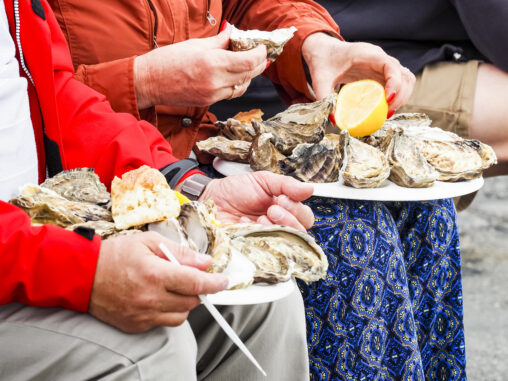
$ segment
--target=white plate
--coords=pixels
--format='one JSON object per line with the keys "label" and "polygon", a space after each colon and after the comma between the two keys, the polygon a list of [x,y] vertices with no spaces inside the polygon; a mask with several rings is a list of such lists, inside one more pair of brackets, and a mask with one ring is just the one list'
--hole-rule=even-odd
{"label": "white plate", "polygon": [[296,284],[294,280],[289,280],[289,281],[272,285],[262,284],[255,284],[243,289],[222,291],[215,294],[208,294],[207,297],[211,303],[218,305],[243,305],[265,303],[281,299],[288,296],[294,291]]}
{"label": "white plate", "polygon": [[[383,185],[377,188],[368,188],[358,189],[344,185],[342,180],[334,183],[314,183],[314,195],[324,197],[346,199],[384,201],[419,201],[449,198],[471,193],[481,188],[485,181],[481,178],[460,182],[443,182],[439,181],[435,182],[433,186],[428,188],[411,188],[401,187],[388,180],[385,181]],[[253,172],[248,164],[227,161],[216,157],[213,162],[213,166],[217,171],[225,176]]]}

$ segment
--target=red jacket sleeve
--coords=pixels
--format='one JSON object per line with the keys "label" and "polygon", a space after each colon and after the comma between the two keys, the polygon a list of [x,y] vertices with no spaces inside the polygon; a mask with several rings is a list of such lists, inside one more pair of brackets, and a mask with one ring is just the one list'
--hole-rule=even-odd
{"label": "red jacket sleeve", "polygon": [[68,231],[56,226],[46,225],[39,227],[31,227],[29,218],[24,211],[10,204],[0,201],[0,268],[2,272],[0,279],[0,305],[18,301],[29,305],[51,307],[58,306],[83,312],[88,310],[89,299],[93,283],[100,245],[100,236],[95,236],[93,241],[89,241],[74,232]]}
{"label": "red jacket sleeve", "polygon": [[282,55],[263,74],[272,80],[278,87],[284,100],[289,103],[306,102],[313,99],[308,87],[303,65],[302,46],[305,39],[311,34],[319,32],[324,32],[341,39],[339,28],[327,11],[315,2],[310,0],[224,0],[223,18],[240,28],[246,30],[250,29],[273,30],[279,28],[294,26],[298,29],[294,37],[285,45]]}

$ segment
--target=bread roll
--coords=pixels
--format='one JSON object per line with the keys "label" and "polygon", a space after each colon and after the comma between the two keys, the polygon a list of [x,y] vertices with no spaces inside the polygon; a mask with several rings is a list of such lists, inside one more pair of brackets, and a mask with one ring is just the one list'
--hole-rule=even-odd
{"label": "bread roll", "polygon": [[176,195],[169,186],[164,176],[157,170],[145,165],[137,169],[130,171],[124,174],[121,179],[116,176],[113,180],[111,189],[112,209],[113,218],[117,229],[122,230],[133,226],[137,226],[178,216],[180,212],[180,207],[178,199]]}

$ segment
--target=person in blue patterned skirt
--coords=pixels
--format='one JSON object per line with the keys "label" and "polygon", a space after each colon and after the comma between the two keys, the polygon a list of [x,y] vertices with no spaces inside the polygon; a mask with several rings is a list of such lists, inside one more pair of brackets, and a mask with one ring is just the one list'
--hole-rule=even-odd
{"label": "person in blue patterned skirt", "polygon": [[372,202],[318,198],[314,197],[308,202],[317,219],[310,231],[324,250],[330,263],[326,279],[309,285],[299,281],[299,288],[305,298],[311,380],[465,380],[465,353],[459,243],[454,203],[450,199],[425,202]]}

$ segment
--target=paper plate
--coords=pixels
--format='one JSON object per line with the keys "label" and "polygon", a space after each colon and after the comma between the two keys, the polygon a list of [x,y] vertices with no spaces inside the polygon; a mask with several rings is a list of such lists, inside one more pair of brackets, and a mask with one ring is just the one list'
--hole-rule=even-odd
{"label": "paper plate", "polygon": [[[450,198],[471,193],[480,189],[484,183],[483,177],[481,177],[472,180],[459,182],[443,182],[439,181],[435,182],[433,186],[428,188],[408,188],[399,186],[388,180],[386,180],[379,188],[368,188],[358,189],[344,185],[343,180],[333,183],[314,183],[314,196],[318,196],[332,198],[362,200],[381,201],[420,201]],[[213,166],[217,171],[225,176],[253,172],[248,164],[233,162],[215,158],[213,162]]]}
{"label": "paper plate", "polygon": [[222,291],[215,294],[208,294],[207,297],[210,301],[212,303],[216,305],[243,305],[265,303],[281,299],[290,295],[296,289],[296,284],[294,280],[289,280],[289,281],[272,285],[264,284],[255,284],[243,289]]}

